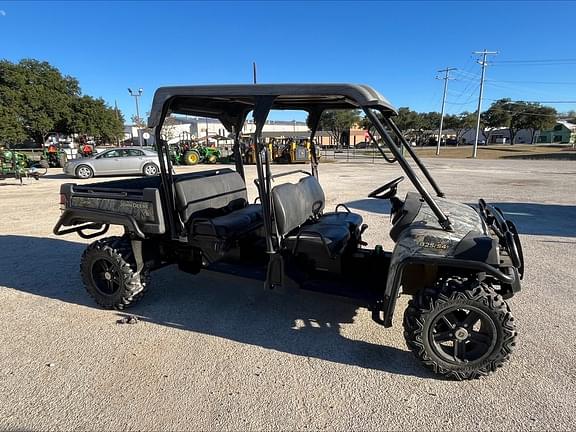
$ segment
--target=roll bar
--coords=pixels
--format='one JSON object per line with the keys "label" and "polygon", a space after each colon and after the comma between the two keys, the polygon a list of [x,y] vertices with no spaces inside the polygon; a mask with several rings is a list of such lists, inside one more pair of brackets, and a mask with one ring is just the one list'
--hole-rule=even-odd
{"label": "roll bar", "polygon": [[[387,131],[377,115],[375,115],[369,107],[363,107],[364,112],[374,125],[379,133],[386,143],[388,147],[414,186],[432,210],[437,218],[439,223],[442,228],[448,231],[453,231],[451,222],[431,196],[422,183],[408,162],[403,156],[401,151]],[[409,149],[411,156],[413,153],[408,144],[402,136],[399,130],[390,119],[385,119],[385,121],[399,138],[402,145]],[[423,171],[429,182],[432,178],[424,167]],[[437,185],[431,181],[431,183],[438,193],[441,193]],[[414,154],[415,162],[420,160]],[[418,166],[422,169],[423,165],[417,162]]]}
{"label": "roll bar", "polygon": [[[452,231],[452,224],[426,189],[402,153],[401,148],[405,148],[435,191],[437,196],[444,197],[443,193],[428,171],[407,142],[399,129],[389,117],[388,113],[384,112],[381,107],[363,106],[361,108],[372,123],[393,155],[393,159],[389,157],[370,133],[379,151],[388,162],[398,162],[414,186],[434,213],[441,227],[448,231]],[[261,139],[261,135],[265,122],[277,96],[260,95],[254,97],[254,103],[252,108],[256,129],[254,133],[252,142],[256,151],[256,160],[258,179],[256,183],[262,203],[267,253],[274,254],[277,246],[274,242],[271,222],[272,214],[271,181],[275,176],[271,175],[270,164],[270,155]],[[159,121],[154,130],[158,150],[160,170],[162,179],[162,188],[167,211],[166,217],[169,231],[172,239],[177,240],[181,237],[185,227],[176,210],[175,201],[175,192],[169,151],[169,147],[161,140],[160,132],[172,100],[168,99],[164,103]],[[322,112],[329,107],[316,105],[307,109],[309,116],[309,123],[311,131],[310,144],[311,173],[305,173],[315,176],[319,175],[317,168],[318,162],[314,140]],[[234,138],[234,153],[236,161],[236,168],[240,175],[244,178],[244,169],[240,151],[240,131],[249,109],[241,111],[242,116],[235,117],[234,124],[228,123],[231,127]],[[387,130],[386,126],[398,139],[400,144],[398,146]],[[383,123],[373,111],[378,109],[383,118]]]}

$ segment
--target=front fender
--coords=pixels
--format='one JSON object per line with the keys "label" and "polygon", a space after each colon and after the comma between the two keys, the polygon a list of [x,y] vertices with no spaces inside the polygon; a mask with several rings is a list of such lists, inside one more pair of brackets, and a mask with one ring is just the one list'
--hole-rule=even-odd
{"label": "front fender", "polygon": [[448,233],[444,231],[418,227],[404,231],[398,240],[392,255],[382,304],[376,311],[376,315],[383,313],[383,317],[376,320],[387,327],[391,325],[395,305],[403,280],[404,270],[408,267],[414,265],[421,265],[469,270],[474,273],[485,273],[507,285],[512,285],[516,284],[517,274],[513,271],[507,275],[498,268],[499,261],[498,242],[474,228],[466,233]]}

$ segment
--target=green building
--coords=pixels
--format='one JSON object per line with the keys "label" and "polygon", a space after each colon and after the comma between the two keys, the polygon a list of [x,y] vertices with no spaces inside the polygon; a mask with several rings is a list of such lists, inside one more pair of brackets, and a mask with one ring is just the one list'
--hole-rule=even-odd
{"label": "green building", "polygon": [[559,121],[552,129],[540,131],[538,139],[538,143],[572,143],[576,137],[576,125],[565,121]]}

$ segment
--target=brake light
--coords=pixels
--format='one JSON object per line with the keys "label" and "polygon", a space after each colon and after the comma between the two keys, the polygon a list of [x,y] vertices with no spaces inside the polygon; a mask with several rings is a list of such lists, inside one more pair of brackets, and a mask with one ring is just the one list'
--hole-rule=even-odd
{"label": "brake light", "polygon": [[66,195],[64,194],[60,194],[60,200],[59,202],[60,206],[60,210],[63,211],[65,210],[66,206]]}

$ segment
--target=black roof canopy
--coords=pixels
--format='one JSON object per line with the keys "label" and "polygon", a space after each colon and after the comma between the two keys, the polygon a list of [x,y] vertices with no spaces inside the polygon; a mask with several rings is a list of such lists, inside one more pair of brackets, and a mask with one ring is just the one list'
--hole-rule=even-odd
{"label": "black roof canopy", "polygon": [[227,128],[245,115],[254,108],[257,98],[268,96],[274,98],[272,109],[302,110],[307,111],[318,109],[355,109],[363,107],[376,107],[395,115],[397,110],[379,93],[369,86],[354,84],[245,84],[241,85],[213,85],[161,87],[155,93],[148,123],[149,128],[158,126],[162,115],[162,111],[166,102],[170,102],[169,111],[174,113],[218,118]]}

